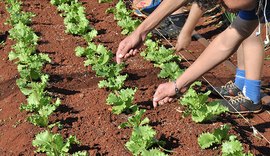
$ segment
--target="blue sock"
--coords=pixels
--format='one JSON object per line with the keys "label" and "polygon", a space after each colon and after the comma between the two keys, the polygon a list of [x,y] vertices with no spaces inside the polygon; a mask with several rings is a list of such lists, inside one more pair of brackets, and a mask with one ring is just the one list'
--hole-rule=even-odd
{"label": "blue sock", "polygon": [[242,92],[245,82],[245,70],[241,70],[237,68],[236,73],[235,81],[234,83]]}
{"label": "blue sock", "polygon": [[260,102],[261,96],[260,94],[261,82],[260,80],[253,80],[245,79],[245,83],[243,91],[244,95],[254,102],[254,104],[258,104]]}

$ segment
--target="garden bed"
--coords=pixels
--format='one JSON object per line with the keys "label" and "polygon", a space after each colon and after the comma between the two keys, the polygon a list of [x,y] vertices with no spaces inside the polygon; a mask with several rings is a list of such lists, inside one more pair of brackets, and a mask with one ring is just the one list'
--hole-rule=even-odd
{"label": "garden bed", "polygon": [[[72,147],[72,151],[84,150],[88,151],[91,155],[131,155],[124,145],[129,139],[131,129],[118,129],[119,125],[127,120],[128,116],[124,114],[118,115],[111,114],[111,107],[106,104],[106,98],[109,92],[104,89],[99,89],[97,84],[100,79],[96,77],[90,67],[84,67],[84,59],[75,56],[74,48],[78,46],[87,46],[82,38],[78,36],[66,35],[63,23],[63,18],[59,16],[56,7],[50,4],[49,0],[23,0],[23,7],[25,11],[30,11],[36,14],[31,25],[40,38],[38,47],[38,51],[49,55],[53,62],[45,66],[44,71],[50,75],[50,82],[48,90],[53,96],[61,98],[62,104],[51,118],[52,121],[60,121],[64,125],[63,129],[54,128],[53,131],[58,131],[65,137],[72,134],[76,136],[82,145]],[[224,115],[215,122],[204,124],[195,124],[190,117],[182,118],[182,113],[178,111],[185,109],[176,102],[160,106],[154,110],[152,106],[152,97],[157,86],[161,83],[167,81],[158,78],[159,69],[153,67],[153,64],[144,60],[141,56],[137,55],[127,61],[127,66],[124,71],[130,75],[124,86],[139,88],[135,96],[135,102],[142,108],[147,109],[146,115],[151,121],[150,125],[157,131],[157,138],[166,142],[164,148],[172,151],[171,155],[221,155],[220,148],[214,149],[201,150],[197,142],[197,138],[202,132],[211,131],[221,125],[226,123],[232,125],[231,133],[236,134],[243,144],[246,151],[250,150],[254,155],[268,155],[270,150],[270,145],[263,139],[253,136],[253,132],[249,125],[246,124],[244,120],[236,115]],[[5,45],[0,47],[0,139],[0,151],[1,155],[34,155],[35,148],[31,145],[34,137],[41,129],[34,126],[26,121],[27,114],[19,110],[20,104],[25,102],[25,97],[18,89],[15,81],[18,76],[16,65],[12,62],[8,60],[8,54],[13,43],[8,37],[9,26],[3,24],[8,17],[4,4],[0,1],[0,40],[5,39]],[[104,13],[107,8],[115,6],[116,1],[113,3],[100,4],[96,1],[91,1],[83,0],[86,11],[91,24],[99,33],[94,42],[103,44],[115,53],[119,43],[125,36],[121,35],[121,30],[113,19],[113,15]],[[245,116],[251,124],[259,130],[266,138],[270,139],[270,123],[269,104],[265,104],[263,113]],[[221,65],[211,71],[204,76],[214,85],[221,85],[234,78],[234,73],[228,70],[225,66]],[[200,43],[193,41],[189,47],[192,53],[182,52],[187,59],[192,61],[201,54],[204,48]],[[210,40],[217,34],[215,25],[198,30],[202,34]],[[269,61],[265,61],[263,75],[264,84],[267,86],[270,74]],[[230,59],[235,63],[236,55]],[[267,50],[266,55],[270,54]]]}

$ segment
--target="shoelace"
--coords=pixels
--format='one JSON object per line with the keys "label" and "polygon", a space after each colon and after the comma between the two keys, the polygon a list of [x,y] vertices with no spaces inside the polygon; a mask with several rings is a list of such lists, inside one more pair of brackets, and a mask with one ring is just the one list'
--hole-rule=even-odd
{"label": "shoelace", "polygon": [[227,82],[224,86],[221,86],[222,89],[233,88],[235,87],[234,83],[231,81]]}
{"label": "shoelace", "polygon": [[229,101],[231,104],[244,102],[244,101],[248,100],[242,93],[238,93],[238,96],[232,97],[230,97]]}

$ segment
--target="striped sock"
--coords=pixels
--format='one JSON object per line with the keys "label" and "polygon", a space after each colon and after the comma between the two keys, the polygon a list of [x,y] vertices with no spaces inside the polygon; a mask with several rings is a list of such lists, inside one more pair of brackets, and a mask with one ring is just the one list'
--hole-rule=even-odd
{"label": "striped sock", "polygon": [[245,82],[245,70],[241,70],[237,68],[236,73],[234,84],[241,90],[243,90],[243,89]]}

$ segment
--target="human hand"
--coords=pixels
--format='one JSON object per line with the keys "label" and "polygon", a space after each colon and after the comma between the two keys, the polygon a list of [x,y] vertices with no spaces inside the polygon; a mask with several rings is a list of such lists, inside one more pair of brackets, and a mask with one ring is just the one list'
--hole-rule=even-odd
{"label": "human hand", "polygon": [[173,96],[177,95],[176,94],[175,89],[175,83],[173,82],[168,82],[166,83],[160,84],[157,89],[154,95],[153,100],[153,106],[156,107],[157,107],[158,103],[160,105],[162,105],[166,103],[171,102],[173,100]]}
{"label": "human hand", "polygon": [[191,41],[191,35],[183,33],[180,33],[179,37],[178,35],[177,44],[176,42],[175,50],[178,51],[185,49],[190,45]]}
{"label": "human hand", "polygon": [[143,42],[144,38],[140,35],[134,32],[135,33],[133,33],[120,42],[116,55],[116,59],[117,63],[121,63],[123,59],[125,59],[131,56],[133,56],[137,53]]}

